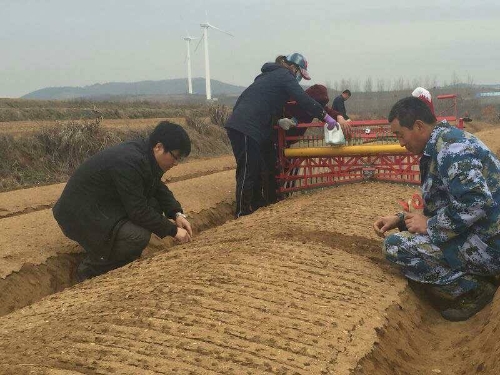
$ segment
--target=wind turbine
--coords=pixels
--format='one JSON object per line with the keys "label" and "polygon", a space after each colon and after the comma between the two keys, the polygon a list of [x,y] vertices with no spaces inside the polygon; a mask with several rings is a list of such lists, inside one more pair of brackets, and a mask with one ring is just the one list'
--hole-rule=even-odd
{"label": "wind turbine", "polygon": [[192,83],[191,64],[190,43],[193,39],[194,40],[199,38],[194,38],[190,36],[189,37],[189,33],[187,33],[187,36],[183,38],[186,42],[187,51],[186,60],[187,64],[188,84],[188,92],[189,94],[193,94]]}
{"label": "wind turbine", "polygon": [[[206,23],[201,23],[200,25],[203,30],[203,37],[205,53],[205,65],[206,87],[206,99],[211,101],[212,97],[211,95],[210,72],[209,60],[208,41],[208,29],[211,28],[218,31],[226,34],[230,36],[234,36],[233,35],[212,25],[208,21],[208,14]],[[201,38],[195,50],[196,51],[202,39]]]}

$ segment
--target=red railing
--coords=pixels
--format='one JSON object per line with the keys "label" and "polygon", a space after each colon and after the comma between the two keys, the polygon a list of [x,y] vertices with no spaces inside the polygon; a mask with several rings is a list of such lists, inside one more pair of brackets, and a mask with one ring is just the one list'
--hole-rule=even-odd
{"label": "red railing", "polygon": [[[298,124],[298,128],[308,128],[310,134],[290,136],[284,130],[277,126],[277,144],[278,156],[276,177],[279,195],[297,191],[346,183],[358,182],[369,179],[414,184],[420,184],[419,165],[420,156],[410,154],[404,151],[400,153],[382,153],[375,155],[348,155],[320,157],[314,156],[288,157],[284,154],[287,148],[315,149],[321,147],[331,147],[323,143],[323,123]],[[383,144],[396,144],[397,140],[390,131],[390,126],[386,119],[376,120],[356,120],[351,122],[352,138],[346,147],[356,145]],[[437,117],[439,121],[446,119],[449,123],[454,123],[458,128],[463,128],[463,119],[457,119],[456,94],[438,96],[438,100],[453,99],[453,105],[448,109],[453,109],[454,115],[447,115],[443,113]]]}

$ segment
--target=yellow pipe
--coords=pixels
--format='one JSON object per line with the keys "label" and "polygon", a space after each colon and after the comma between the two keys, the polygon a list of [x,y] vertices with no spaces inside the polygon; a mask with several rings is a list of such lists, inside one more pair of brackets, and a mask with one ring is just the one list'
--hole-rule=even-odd
{"label": "yellow pipe", "polygon": [[396,154],[407,153],[406,149],[398,144],[387,144],[385,145],[359,145],[349,146],[327,147],[299,148],[291,148],[285,149],[284,154],[287,157],[310,157],[333,156],[369,155],[382,154]]}

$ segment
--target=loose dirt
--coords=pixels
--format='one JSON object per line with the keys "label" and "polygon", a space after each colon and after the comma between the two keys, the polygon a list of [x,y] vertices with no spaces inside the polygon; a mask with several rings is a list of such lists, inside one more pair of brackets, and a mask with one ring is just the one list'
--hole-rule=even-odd
{"label": "loose dirt", "polygon": [[416,188],[382,183],[360,183],[297,196],[200,234],[192,243],[175,247],[78,285],[0,318],[0,349],[3,355],[0,368],[3,373],[67,373],[124,374],[146,373],[205,374],[398,374],[445,374],[496,373],[500,347],[495,337],[500,308],[498,300],[466,323],[448,323],[413,295],[403,278],[383,261],[380,254],[380,241],[369,227],[378,215],[399,209],[395,197],[410,196]]}
{"label": "loose dirt", "polygon": [[484,130],[479,131],[473,134],[483,141],[496,155],[500,157],[500,125],[492,128]]}
{"label": "loose dirt", "polygon": [[[399,210],[398,200],[410,197],[418,188],[384,183],[366,182],[297,195],[246,217],[231,221],[197,235],[192,243],[164,249],[160,243],[153,253],[127,266],[52,295],[0,318],[0,374],[110,374],[221,374],[498,374],[500,363],[500,341],[498,337],[500,303],[498,293],[493,303],[467,322],[453,323],[445,321],[423,301],[416,297],[399,274],[383,260],[380,252],[381,240],[373,233],[371,226],[376,217]],[[2,257],[7,249],[23,244],[16,263],[11,257],[3,275],[14,275],[15,267],[32,262],[32,273],[52,266],[46,252],[63,256],[80,250],[57,231],[48,209],[1,219],[0,248]],[[227,209],[233,199],[234,171],[222,172],[169,184],[180,201],[193,212],[203,213],[214,207],[213,202],[219,202]],[[216,213],[212,211],[204,217],[208,222]],[[487,136],[498,140],[498,131]],[[23,292],[12,288],[11,294]],[[28,278],[26,284],[38,282]],[[491,139],[483,139],[490,146]]]}
{"label": "loose dirt", "polygon": [[[335,189],[298,197],[203,233],[191,244],[177,247],[52,296],[0,319],[0,331],[3,337],[0,348],[4,354],[5,371],[77,370],[84,373],[234,373],[346,373],[355,368],[360,358],[369,353],[376,338],[375,328],[384,326],[385,310],[397,301],[406,283],[377,259],[380,244],[373,234],[366,234],[367,225],[389,201],[391,212],[396,208],[389,195],[405,194],[415,189],[373,183]],[[362,205],[368,195],[374,199],[384,189],[388,198],[370,207]]]}
{"label": "loose dirt", "polygon": [[[45,296],[61,290],[73,284],[74,278],[73,270],[81,258],[82,249],[63,235],[52,216],[51,208],[60,195],[65,184],[54,185],[9,192],[0,194],[0,316],[34,302]],[[232,217],[234,189],[234,158],[229,156],[202,160],[194,160],[170,170],[164,177],[169,180],[168,185],[182,205],[197,232],[220,224]],[[142,255],[147,256],[173,245],[173,241],[169,238],[162,240],[153,235],[150,243]],[[193,175],[200,176],[193,180],[189,180]],[[202,196],[198,192],[207,190]],[[213,188],[206,189],[207,185]]]}

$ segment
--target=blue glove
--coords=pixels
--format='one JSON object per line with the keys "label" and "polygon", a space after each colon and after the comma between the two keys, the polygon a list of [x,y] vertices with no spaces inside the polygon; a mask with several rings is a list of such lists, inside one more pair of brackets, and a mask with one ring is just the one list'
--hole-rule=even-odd
{"label": "blue glove", "polygon": [[327,129],[329,130],[333,130],[335,127],[338,131],[339,128],[339,125],[337,121],[330,116],[331,115],[326,114],[324,118],[324,121],[328,124]]}

